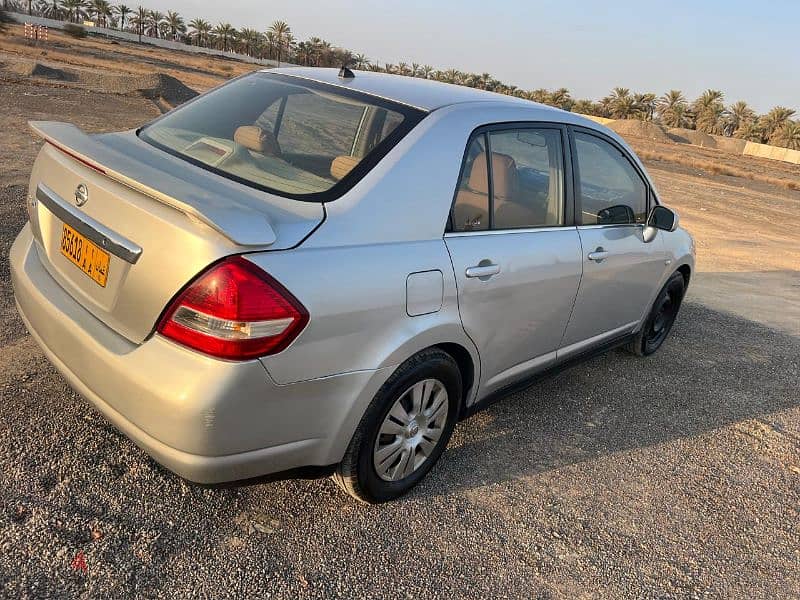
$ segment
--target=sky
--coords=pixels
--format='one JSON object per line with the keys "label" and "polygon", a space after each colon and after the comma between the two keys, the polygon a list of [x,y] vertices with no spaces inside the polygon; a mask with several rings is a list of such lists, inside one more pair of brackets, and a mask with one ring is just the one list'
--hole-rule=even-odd
{"label": "sky", "polygon": [[265,31],[274,20],[287,21],[298,41],[316,36],[365,55],[372,61],[430,64],[438,69],[454,68],[475,73],[489,72],[497,79],[524,89],[567,87],[575,98],[599,99],[616,86],[660,95],[670,89],[681,89],[690,100],[709,87],[722,90],[728,103],[743,99],[761,113],[778,104],[800,110],[800,0],[671,0],[664,2],[549,0],[409,0],[386,2],[359,0],[316,1],[231,0],[227,2],[205,0],[141,0],[149,8],[179,11],[188,21],[197,15],[215,24],[224,20],[239,28],[246,26]]}

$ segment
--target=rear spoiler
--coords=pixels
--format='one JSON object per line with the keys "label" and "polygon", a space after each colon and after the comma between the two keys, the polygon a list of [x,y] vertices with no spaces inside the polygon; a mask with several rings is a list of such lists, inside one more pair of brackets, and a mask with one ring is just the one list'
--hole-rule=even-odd
{"label": "rear spoiler", "polygon": [[71,158],[123,185],[135,190],[202,222],[226,237],[237,245],[266,247],[274,244],[277,238],[265,210],[259,210],[265,201],[246,193],[215,192],[208,187],[199,185],[157,166],[159,159],[162,167],[166,159],[162,156],[155,156],[137,137],[133,140],[126,134],[87,135],[74,125],[66,123],[39,121],[29,121],[29,126],[34,133]]}

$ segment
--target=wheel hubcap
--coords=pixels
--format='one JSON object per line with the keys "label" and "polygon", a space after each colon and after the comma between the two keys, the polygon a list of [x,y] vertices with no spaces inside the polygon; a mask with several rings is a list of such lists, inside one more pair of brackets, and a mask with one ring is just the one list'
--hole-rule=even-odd
{"label": "wheel hubcap", "polygon": [[375,444],[373,454],[374,469],[381,479],[388,481],[396,481],[409,476],[426,462],[437,446],[447,421],[449,406],[447,390],[438,379],[426,379],[411,386],[399,396],[381,425]]}

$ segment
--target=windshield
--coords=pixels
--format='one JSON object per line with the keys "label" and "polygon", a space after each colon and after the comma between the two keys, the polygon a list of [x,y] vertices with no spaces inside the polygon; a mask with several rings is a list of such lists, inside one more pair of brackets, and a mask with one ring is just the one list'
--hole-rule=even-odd
{"label": "windshield", "polygon": [[142,139],[170,153],[236,181],[285,196],[304,200],[325,201],[333,199],[351,187],[425,115],[423,111],[350,90],[290,76],[259,72],[237,79],[158,119],[138,132]]}

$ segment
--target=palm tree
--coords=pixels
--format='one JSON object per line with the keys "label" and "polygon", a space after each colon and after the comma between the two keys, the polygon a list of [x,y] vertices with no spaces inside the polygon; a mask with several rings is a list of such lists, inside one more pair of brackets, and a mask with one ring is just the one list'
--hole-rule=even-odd
{"label": "palm tree", "polygon": [[[296,47],[296,40],[294,36],[290,33],[285,34],[284,41],[284,45],[285,57],[288,63],[290,58]],[[352,57],[352,53],[348,50],[346,50],[347,55]]]}
{"label": "palm tree", "polygon": [[141,39],[145,28],[147,23],[149,12],[145,7],[139,6],[134,16],[131,20],[132,25],[134,26],[139,38],[139,43],[141,43]]}
{"label": "palm tree", "polygon": [[291,29],[287,23],[283,21],[275,21],[270,27],[269,31],[273,33],[274,37],[274,42],[277,49],[277,58],[278,66],[280,66],[281,59],[283,55],[283,51],[286,40],[286,36],[291,33]]}
{"label": "palm tree", "polygon": [[740,100],[731,105],[727,111],[727,117],[725,123],[725,135],[730,136],[736,136],[739,130],[749,123],[755,122],[756,116],[755,111],[744,101]]}
{"label": "palm tree", "polygon": [[210,32],[212,31],[212,25],[208,22],[201,18],[197,18],[190,21],[189,26],[191,30],[191,37],[195,39],[196,46],[207,46],[209,41]]}
{"label": "palm tree", "polygon": [[150,10],[147,15],[145,25],[145,33],[150,37],[160,37],[161,31],[161,25],[164,20],[164,15],[160,11]]}
{"label": "palm tree", "polygon": [[86,15],[84,0],[62,0],[62,7],[66,12],[68,21],[73,22],[77,22],[82,17]]}
{"label": "palm tree", "polygon": [[587,115],[596,115],[599,111],[599,107],[592,101],[588,99],[580,99],[575,101],[571,109],[574,112]]}
{"label": "palm tree", "polygon": [[307,40],[302,42],[298,43],[296,53],[296,59],[299,64],[307,66],[311,64],[313,59],[313,53],[314,51],[312,45]]}
{"label": "palm tree", "polygon": [[120,17],[120,29],[125,30],[125,22],[127,15],[131,14],[132,10],[125,5],[121,4],[116,6],[112,10]]}
{"label": "palm tree", "polygon": [[691,126],[691,115],[688,102],[680,90],[671,90],[658,98],[656,105],[656,111],[663,125],[669,128],[683,128]]}
{"label": "palm tree", "polygon": [[44,7],[41,12],[44,17],[55,19],[59,19],[62,13],[60,5],[60,0],[50,0]]}
{"label": "palm tree", "polygon": [[549,91],[543,88],[539,88],[534,90],[529,91],[528,95],[528,99],[535,102],[542,104],[547,104],[550,100],[550,95]]}
{"label": "palm tree", "polygon": [[800,150],[800,122],[797,121],[787,120],[779,130],[775,134],[773,138],[778,145],[794,150]]}
{"label": "palm tree", "polygon": [[212,33],[222,45],[222,51],[229,51],[229,46],[236,38],[237,31],[230,23],[219,23],[212,31]]}
{"label": "palm tree", "polygon": [[695,115],[695,126],[697,130],[713,134],[723,134],[724,122],[726,116],[726,110],[723,103],[724,95],[720,90],[707,89],[691,106]]}
{"label": "palm tree", "polygon": [[362,70],[366,68],[369,63],[369,60],[365,54],[361,53],[354,54],[354,65],[356,69]]}
{"label": "palm tree", "polygon": [[244,54],[250,56],[254,55],[260,44],[262,36],[261,33],[256,30],[248,28],[244,28],[239,31],[238,40],[239,38],[240,48]]}
{"label": "palm tree", "polygon": [[[275,54],[275,49],[277,45],[277,40],[273,31],[267,30],[263,35],[265,41],[267,52],[267,58],[272,59]],[[310,45],[309,55],[310,59],[309,65],[315,66],[315,64],[312,57],[314,53],[314,48]]]}
{"label": "palm tree", "polygon": [[761,121],[763,120],[756,117],[753,121],[743,123],[737,130],[735,134],[737,138],[758,143],[762,143],[764,140],[764,133]]}
{"label": "palm tree", "polygon": [[652,121],[655,113],[657,101],[655,93],[634,93],[634,102],[636,105],[638,114],[635,116],[644,121]]}
{"label": "palm tree", "polygon": [[427,64],[422,66],[420,70],[421,72],[421,76],[425,78],[426,79],[430,79],[435,69],[430,65],[427,65]]}
{"label": "palm tree", "polygon": [[173,39],[176,40],[179,38],[179,34],[182,34],[186,32],[186,26],[182,17],[175,11],[168,11],[165,21],[169,27],[169,31]]}
{"label": "palm tree", "polygon": [[775,138],[780,129],[786,124],[795,113],[794,110],[781,106],[776,106],[760,119],[763,131],[763,138],[766,143],[773,143],[773,138]]}
{"label": "palm tree", "polygon": [[312,40],[316,40],[315,45],[317,56],[317,66],[333,66],[335,59],[334,50],[330,42],[316,38],[312,38]]}
{"label": "palm tree", "polygon": [[462,81],[462,74],[458,70],[454,69],[449,69],[445,71],[439,71],[438,73],[440,76],[440,80],[447,83],[458,84]]}
{"label": "palm tree", "polygon": [[635,99],[627,88],[615,87],[609,97],[606,97],[608,106],[610,111],[611,117],[617,119],[626,119],[635,117],[639,111]]}
{"label": "palm tree", "polygon": [[92,0],[88,7],[87,11],[90,15],[94,15],[95,22],[104,27],[107,25],[107,18],[112,15],[112,11],[110,3],[106,0]]}
{"label": "palm tree", "polygon": [[549,94],[548,104],[568,111],[572,108],[574,101],[571,97],[568,89],[564,88],[556,90]]}

